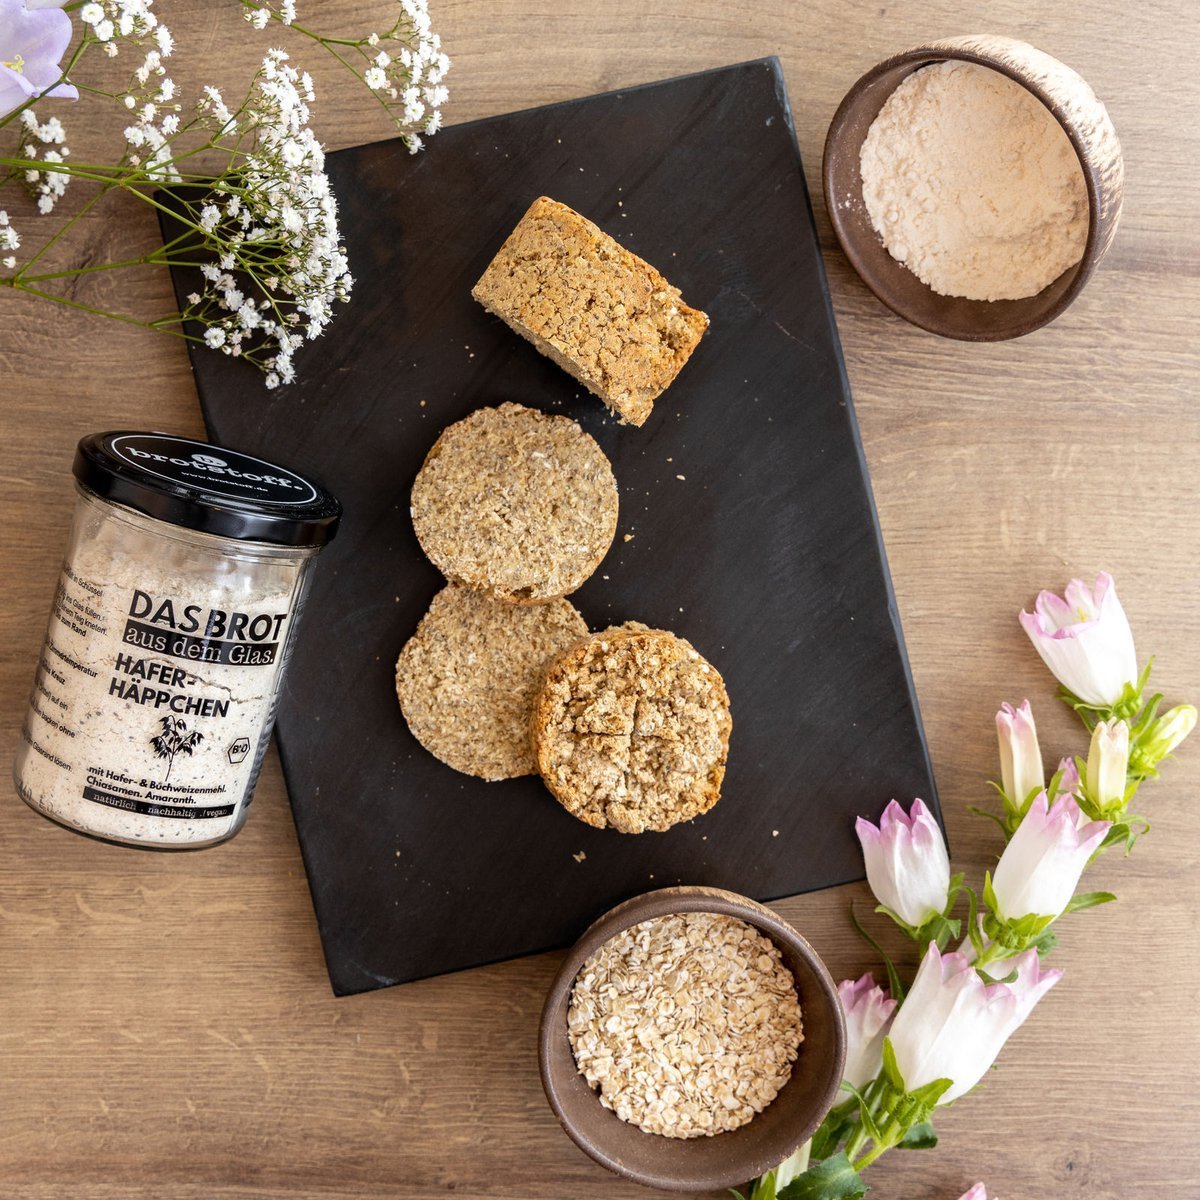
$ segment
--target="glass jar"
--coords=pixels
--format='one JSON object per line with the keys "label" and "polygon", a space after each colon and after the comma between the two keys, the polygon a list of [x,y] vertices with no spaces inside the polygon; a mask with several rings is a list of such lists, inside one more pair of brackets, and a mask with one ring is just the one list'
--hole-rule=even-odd
{"label": "glass jar", "polygon": [[240,829],[266,752],[280,687],[315,555],[336,530],[341,508],[331,494],[297,473],[232,450],[162,433],[111,432],[82,439],[73,464],[78,497],[68,546],[13,771],[18,793],[35,811],[76,830],[115,842],[162,848],[197,848],[225,841]]}

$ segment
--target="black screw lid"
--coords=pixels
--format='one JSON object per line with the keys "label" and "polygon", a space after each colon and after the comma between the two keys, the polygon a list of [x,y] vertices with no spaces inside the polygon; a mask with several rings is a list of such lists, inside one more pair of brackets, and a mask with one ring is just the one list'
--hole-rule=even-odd
{"label": "black screw lid", "polygon": [[222,537],[300,547],[324,545],[335,535],[342,508],[335,497],[316,483],[292,471],[238,451],[187,438],[154,432],[115,431],[91,435],[80,440],[73,466],[74,475],[83,486],[99,496],[174,525]]}

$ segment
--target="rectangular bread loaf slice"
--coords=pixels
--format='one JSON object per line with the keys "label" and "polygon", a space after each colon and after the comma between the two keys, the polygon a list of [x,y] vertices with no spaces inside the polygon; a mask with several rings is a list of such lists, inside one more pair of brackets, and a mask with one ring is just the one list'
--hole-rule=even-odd
{"label": "rectangular bread loaf slice", "polygon": [[708,315],[684,304],[678,291],[654,268],[569,207],[544,196],[535,200],[471,291],[474,298],[600,398],[625,423],[641,426],[652,411],[653,401],[671,384],[709,325]]}

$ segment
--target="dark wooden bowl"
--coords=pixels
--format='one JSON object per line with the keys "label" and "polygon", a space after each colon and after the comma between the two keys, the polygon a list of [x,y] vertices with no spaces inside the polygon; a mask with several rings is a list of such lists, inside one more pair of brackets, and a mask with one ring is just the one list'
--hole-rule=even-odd
{"label": "dark wooden bowl", "polygon": [[[624,1177],[649,1186],[691,1193],[739,1185],[776,1166],[807,1140],[838,1097],[846,1046],[845,1020],[834,983],[820,958],[804,938],[773,912],[748,898],[709,887],[678,887],[640,895],[611,910],[592,925],[569,952],[550,989],[540,1022],[540,1065],[542,1082],[551,1107],[568,1135],[593,1159]],[[742,919],[773,940],[795,979],[801,1004],[804,1035],[790,1080],[766,1109],[741,1128],[711,1137],[676,1139],[645,1133],[604,1108],[577,1068],[568,1038],[567,1013],[574,980],[586,960],[604,943],[623,930],[656,917],[685,912],[717,913]]]}
{"label": "dark wooden bowl", "polygon": [[[992,341],[1020,337],[1056,319],[1077,296],[1112,243],[1122,207],[1123,163],[1119,141],[1104,107],[1077,73],[1038,49],[1012,38],[984,35],[947,39],[910,49],[877,65],[854,84],[835,113],[826,138],[823,167],[824,192],[830,219],[844,252],[870,290],[899,316],[932,333],[963,340]],[[915,70],[951,58],[992,68],[1022,85],[1044,103],[1065,130],[1082,165],[1090,208],[1089,231],[1082,259],[1036,295],[1018,300],[978,301],[939,295],[890,255],[872,225],[862,194],[860,152],[868,131],[889,95]]]}

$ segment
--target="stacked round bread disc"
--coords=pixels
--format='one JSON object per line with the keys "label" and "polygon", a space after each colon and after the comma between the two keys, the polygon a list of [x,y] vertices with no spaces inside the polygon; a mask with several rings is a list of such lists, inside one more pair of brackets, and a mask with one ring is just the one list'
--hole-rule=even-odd
{"label": "stacked round bread disc", "polygon": [[537,767],[548,787],[566,809],[590,825],[632,833],[665,829],[707,811],[719,800],[732,724],[727,693],[721,675],[687,641],[672,634],[632,623],[585,638],[560,654],[549,667],[532,709],[531,736]]}
{"label": "stacked round bread disc", "polygon": [[612,543],[617,528],[618,491],[611,467],[599,445],[572,420],[508,403],[495,408],[481,408],[445,430],[430,451],[414,483],[411,505],[414,528],[423,550],[447,578],[509,603],[538,603],[574,592],[594,572]]}
{"label": "stacked round bread disc", "polygon": [[561,598],[539,606],[505,605],[452,583],[437,594],[417,630],[401,652],[396,669],[396,687],[402,710],[413,734],[430,753],[457,770],[489,781],[528,774],[535,770],[529,738],[529,713],[547,661],[588,633],[585,622],[569,601]]}

